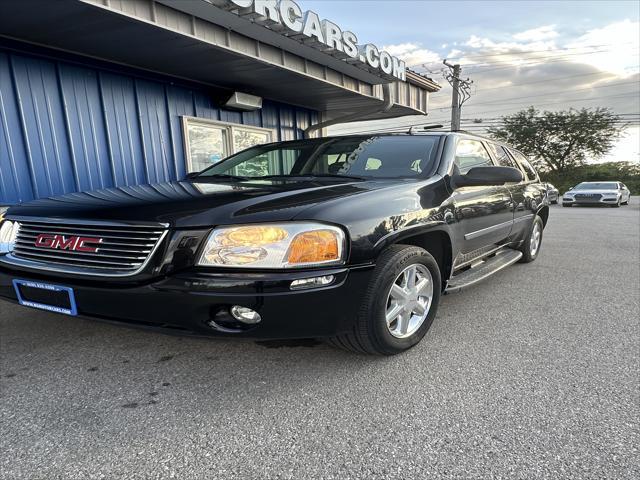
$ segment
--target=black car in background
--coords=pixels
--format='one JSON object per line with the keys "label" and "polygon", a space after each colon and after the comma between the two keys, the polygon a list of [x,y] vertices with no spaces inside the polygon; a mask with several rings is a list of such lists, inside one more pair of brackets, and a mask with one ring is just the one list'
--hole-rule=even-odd
{"label": "black car in background", "polygon": [[549,212],[546,189],[524,155],[506,145],[468,134],[434,132],[412,135],[366,135],[303,140],[262,145],[245,150],[184,181],[104,190],[38,200],[9,208],[0,227],[0,297],[30,307],[113,322],[188,334],[275,339],[320,337],[337,346],[359,352],[390,355],[404,351],[419,342],[432,324],[442,292],[465,288],[518,261],[531,262],[537,258]]}

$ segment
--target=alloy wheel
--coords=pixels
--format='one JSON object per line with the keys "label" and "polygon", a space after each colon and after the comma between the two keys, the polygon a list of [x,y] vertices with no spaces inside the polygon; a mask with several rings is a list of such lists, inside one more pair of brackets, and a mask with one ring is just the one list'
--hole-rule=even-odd
{"label": "alloy wheel", "polygon": [[535,257],[539,249],[541,241],[542,229],[539,223],[537,221],[534,225],[531,235],[530,242],[530,251],[531,257]]}
{"label": "alloy wheel", "polygon": [[397,276],[388,293],[386,307],[386,323],[390,334],[397,338],[406,338],[414,334],[423,324],[429,312],[433,297],[433,278],[428,268],[421,264],[414,264],[407,267]]}

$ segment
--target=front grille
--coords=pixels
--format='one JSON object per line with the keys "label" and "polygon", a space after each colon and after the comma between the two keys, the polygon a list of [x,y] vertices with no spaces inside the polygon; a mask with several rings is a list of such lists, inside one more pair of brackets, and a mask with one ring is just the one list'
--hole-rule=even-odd
{"label": "front grille", "polygon": [[575,197],[576,201],[581,202],[594,202],[598,201],[602,198],[602,194],[576,194]]}
{"label": "front grille", "polygon": [[[20,226],[13,253],[14,257],[38,263],[34,267],[45,269],[49,268],[80,273],[102,273],[106,275],[120,275],[133,274],[142,269],[167,231],[165,225],[141,225],[90,223],[65,223],[26,220],[19,219]],[[102,239],[101,243],[87,243],[90,251],[78,251],[63,245],[86,237]],[[58,242],[58,247],[47,245],[53,239]],[[35,240],[44,237],[39,247]]]}

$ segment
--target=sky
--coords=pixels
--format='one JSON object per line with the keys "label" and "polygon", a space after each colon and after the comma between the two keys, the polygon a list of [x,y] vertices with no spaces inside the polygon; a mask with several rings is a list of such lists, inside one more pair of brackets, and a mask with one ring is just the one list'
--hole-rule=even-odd
{"label": "sky", "polygon": [[365,124],[356,123],[329,128],[331,134],[372,128],[383,128],[420,123],[449,123],[451,90],[442,73],[444,57],[462,65],[463,77],[473,80],[471,96],[462,109],[463,128],[480,133],[501,117],[532,105],[539,109],[552,111],[582,108],[607,107],[627,119],[624,135],[612,152],[600,161],[640,161],[640,1],[456,1],[396,0],[299,0],[301,7],[316,11],[320,16],[356,33],[361,44],[374,43],[406,61],[409,67],[434,79],[443,86],[440,92],[431,95],[428,117],[408,117]]}

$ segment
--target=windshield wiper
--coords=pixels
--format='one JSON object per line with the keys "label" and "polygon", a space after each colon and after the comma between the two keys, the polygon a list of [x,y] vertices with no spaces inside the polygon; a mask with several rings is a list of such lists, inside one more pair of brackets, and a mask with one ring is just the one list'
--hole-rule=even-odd
{"label": "windshield wiper", "polygon": [[367,178],[357,176],[337,174],[323,173],[317,174],[306,174],[274,175],[259,177],[263,179],[280,178],[292,179],[299,178],[333,178],[351,180],[356,180],[363,181]]}
{"label": "windshield wiper", "polygon": [[238,180],[243,181],[248,180],[251,178],[242,176],[226,174],[213,174],[209,175],[206,175],[195,177],[194,180],[201,179],[215,178],[219,179],[223,179]]}

